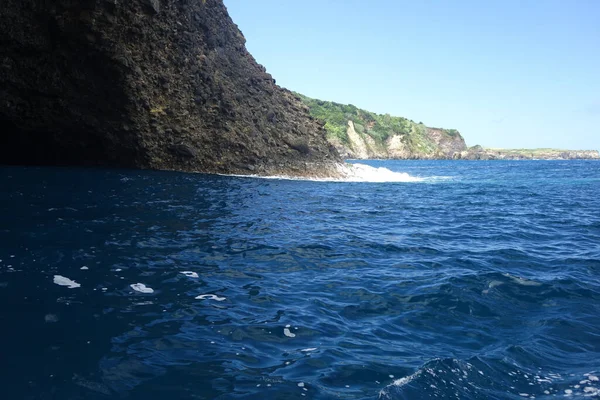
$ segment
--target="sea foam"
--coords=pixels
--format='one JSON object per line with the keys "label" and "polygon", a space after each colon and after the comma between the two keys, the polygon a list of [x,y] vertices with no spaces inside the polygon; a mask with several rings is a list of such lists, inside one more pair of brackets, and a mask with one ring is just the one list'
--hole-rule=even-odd
{"label": "sea foam", "polygon": [[357,163],[355,164],[346,164],[338,168],[338,169],[343,178],[337,180],[348,182],[372,182],[376,183],[395,182],[420,182],[424,180],[423,178],[415,177],[403,172],[395,172],[383,167],[374,167],[364,164]]}
{"label": "sea foam", "polygon": [[58,285],[63,286],[65,286],[71,289],[74,288],[78,288],[82,286],[78,283],[70,279],[60,275],[54,275],[53,282]]}
{"label": "sea foam", "polygon": [[260,178],[264,179],[287,180],[318,181],[319,182],[352,182],[377,183],[400,182],[422,182],[427,180],[425,178],[412,176],[404,172],[396,172],[384,167],[373,167],[365,164],[355,163],[348,163],[344,164],[338,164],[336,167],[338,173],[338,177],[313,177],[298,177],[283,175],[262,176],[256,175],[227,175],[227,176]]}
{"label": "sea foam", "polygon": [[216,295],[212,294],[205,294],[195,297],[195,299],[203,300],[205,299],[209,300],[222,301],[226,300],[226,297],[220,297]]}
{"label": "sea foam", "polygon": [[152,293],[155,291],[151,288],[146,286],[145,284],[141,283],[137,283],[135,284],[131,284],[130,287],[134,290],[143,293]]}

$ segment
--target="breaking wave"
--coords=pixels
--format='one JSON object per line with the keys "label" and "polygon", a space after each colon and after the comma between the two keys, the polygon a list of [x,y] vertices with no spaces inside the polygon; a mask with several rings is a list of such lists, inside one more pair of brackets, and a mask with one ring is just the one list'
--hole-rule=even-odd
{"label": "breaking wave", "polygon": [[259,176],[261,175],[228,175],[239,177],[250,177],[266,179],[289,180],[314,181],[321,182],[354,182],[377,183],[406,182],[418,182],[431,181],[445,178],[443,177],[420,177],[412,176],[404,172],[396,172],[384,167],[373,167],[365,164],[355,163],[346,163],[337,166],[338,177],[297,177],[285,175]]}
{"label": "breaking wave", "polygon": [[505,361],[474,358],[468,361],[463,361],[451,358],[431,360],[411,375],[396,380],[385,387],[379,392],[379,400],[448,398],[467,399],[494,398],[525,398],[534,399],[538,397],[573,397],[577,398],[596,397],[600,395],[599,381],[598,374],[594,372],[575,374],[561,374],[551,370],[529,370]]}

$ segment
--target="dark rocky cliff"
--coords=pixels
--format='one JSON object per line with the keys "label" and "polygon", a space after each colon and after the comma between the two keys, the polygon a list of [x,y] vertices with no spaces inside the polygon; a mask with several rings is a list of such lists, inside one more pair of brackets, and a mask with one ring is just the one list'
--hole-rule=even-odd
{"label": "dark rocky cliff", "polygon": [[324,128],[308,114],[307,108],[290,92],[276,85],[275,80],[247,52],[243,35],[231,20],[221,0],[1,0],[0,13],[0,164],[102,165],[226,173],[285,173],[301,175],[328,174],[339,159],[335,149],[326,142]]}

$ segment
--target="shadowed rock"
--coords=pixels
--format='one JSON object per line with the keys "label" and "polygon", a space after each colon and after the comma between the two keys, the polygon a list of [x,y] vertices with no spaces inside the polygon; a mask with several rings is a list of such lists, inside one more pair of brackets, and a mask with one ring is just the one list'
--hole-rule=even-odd
{"label": "shadowed rock", "polygon": [[[133,0],[127,1],[105,0],[69,1],[3,0],[0,6],[0,128],[0,164],[23,164],[101,165],[225,173],[242,173],[310,175],[331,173],[340,156],[327,143],[323,127],[310,117],[295,95],[276,85],[271,75],[247,52],[243,35],[231,20],[221,0]],[[289,143],[302,143],[296,151],[290,151]]]}

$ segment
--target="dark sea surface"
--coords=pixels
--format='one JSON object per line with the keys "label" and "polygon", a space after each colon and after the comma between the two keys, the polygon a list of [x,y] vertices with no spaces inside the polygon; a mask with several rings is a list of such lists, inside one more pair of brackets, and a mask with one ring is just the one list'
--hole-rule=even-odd
{"label": "dark sea surface", "polygon": [[[1,167],[0,173],[0,399],[433,399],[599,398],[600,389],[600,161],[373,161],[368,164],[423,178],[415,182],[319,182],[215,176],[166,172],[82,169]],[[383,170],[372,170],[375,175],[395,176]]]}

